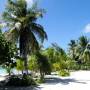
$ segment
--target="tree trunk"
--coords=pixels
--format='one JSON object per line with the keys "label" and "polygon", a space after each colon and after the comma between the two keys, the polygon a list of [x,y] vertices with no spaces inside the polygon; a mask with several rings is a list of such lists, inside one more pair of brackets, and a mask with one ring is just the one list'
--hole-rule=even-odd
{"label": "tree trunk", "polygon": [[23,75],[23,70],[21,71],[22,73]]}
{"label": "tree trunk", "polygon": [[28,74],[28,64],[27,59],[27,55],[24,55],[24,70],[25,72],[23,73]]}
{"label": "tree trunk", "polygon": [[40,68],[40,78],[43,82],[44,80],[44,73]]}
{"label": "tree trunk", "polygon": [[19,46],[20,50],[20,56],[23,58],[24,62],[24,74],[28,74],[28,63],[27,60],[28,62],[27,57],[27,49],[28,51],[27,46],[28,48],[27,43],[27,36],[25,34],[25,29],[22,28],[20,36]]}
{"label": "tree trunk", "polygon": [[11,76],[11,73],[9,71],[9,76]]}

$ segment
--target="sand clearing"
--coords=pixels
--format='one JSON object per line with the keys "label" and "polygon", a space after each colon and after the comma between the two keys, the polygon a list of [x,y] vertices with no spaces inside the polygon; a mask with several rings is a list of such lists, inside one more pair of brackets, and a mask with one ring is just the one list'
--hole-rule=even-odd
{"label": "sand clearing", "polygon": [[[13,88],[15,90],[89,90],[90,88],[90,71],[77,71],[75,72],[71,72],[71,76],[67,77],[61,77],[53,75],[47,76],[46,75],[47,80],[46,78],[46,83],[42,84],[36,88],[27,87],[26,89],[26,87],[22,89],[23,88],[15,88],[17,89]],[[0,77],[0,80],[4,80],[6,78],[4,77]],[[12,90],[12,87],[11,89],[9,88],[6,90]]]}
{"label": "sand clearing", "polygon": [[71,72],[71,76],[69,77],[61,77],[53,75],[49,76],[50,79],[47,79],[45,84],[42,84],[37,88],[34,90],[89,90],[90,88],[90,71],[78,71],[74,72]]}

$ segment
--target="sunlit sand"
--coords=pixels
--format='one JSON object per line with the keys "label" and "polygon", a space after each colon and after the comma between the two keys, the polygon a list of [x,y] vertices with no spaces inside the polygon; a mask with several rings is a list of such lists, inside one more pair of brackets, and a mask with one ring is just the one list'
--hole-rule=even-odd
{"label": "sunlit sand", "polygon": [[2,81],[6,79],[6,77],[4,76],[0,76],[0,81]]}
{"label": "sunlit sand", "polygon": [[67,77],[61,77],[53,75],[49,76],[51,79],[47,79],[45,84],[41,84],[37,89],[34,90],[89,90],[90,88],[90,71],[78,71],[74,72],[71,72],[71,76]]}

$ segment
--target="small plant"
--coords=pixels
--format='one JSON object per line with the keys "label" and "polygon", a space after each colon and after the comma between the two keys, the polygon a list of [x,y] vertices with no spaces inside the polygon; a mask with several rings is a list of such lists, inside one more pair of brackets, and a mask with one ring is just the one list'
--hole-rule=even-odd
{"label": "small plant", "polygon": [[59,73],[59,75],[64,77],[69,76],[70,76],[70,72],[67,70],[60,70]]}

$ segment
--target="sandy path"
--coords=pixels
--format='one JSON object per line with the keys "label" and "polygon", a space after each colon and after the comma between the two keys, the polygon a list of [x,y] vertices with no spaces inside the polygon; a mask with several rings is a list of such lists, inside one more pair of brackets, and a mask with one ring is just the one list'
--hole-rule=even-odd
{"label": "sandy path", "polygon": [[90,90],[90,71],[79,71],[75,72],[72,72],[70,77],[65,77],[65,78],[53,75],[49,76],[50,79],[47,79],[45,84],[41,84],[40,86],[35,89],[36,90]]}

